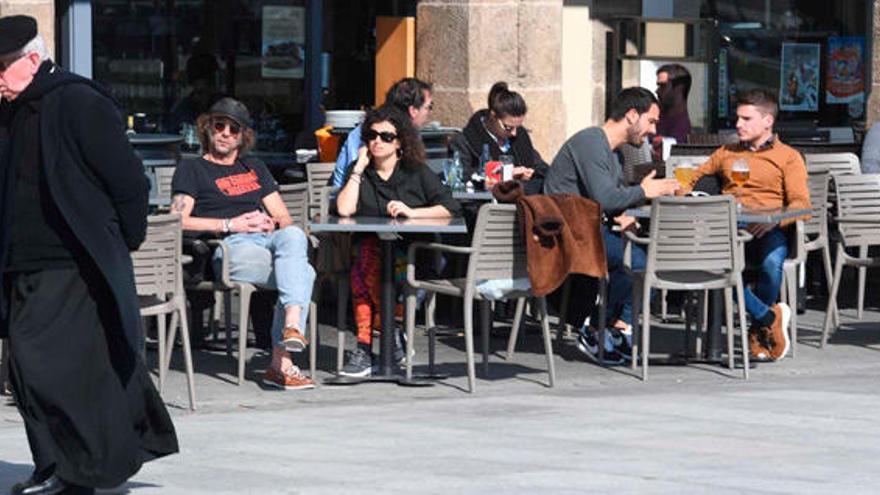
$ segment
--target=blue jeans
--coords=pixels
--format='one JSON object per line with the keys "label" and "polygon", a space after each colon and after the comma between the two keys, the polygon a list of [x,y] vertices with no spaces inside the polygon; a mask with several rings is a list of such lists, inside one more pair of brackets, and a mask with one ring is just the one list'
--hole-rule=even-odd
{"label": "blue jeans", "polygon": [[[632,292],[633,280],[624,268],[623,261],[624,247],[625,243],[621,233],[611,231],[604,223],[601,228],[605,245],[608,269],[610,277],[607,296],[608,300],[606,312],[606,325],[610,325],[617,319],[624,321],[628,325],[632,325]],[[646,252],[642,246],[633,243],[632,248],[631,265],[633,270],[644,270],[646,263]],[[591,320],[594,326],[598,320]]]}
{"label": "blue jeans", "polygon": [[[230,251],[230,280],[252,283],[262,288],[277,289],[279,297],[274,314],[271,334],[273,345],[281,342],[284,325],[285,308],[289,306],[301,306],[300,326],[304,327],[307,320],[310,301],[315,278],[315,271],[309,263],[307,254],[308,240],[304,232],[299,227],[289,226],[268,234],[262,233],[241,233],[230,235],[224,240]],[[217,249],[214,256],[215,272],[219,273],[222,256],[222,251]]]}
{"label": "blue jeans", "polygon": [[788,252],[787,240],[783,231],[778,226],[759,239],[754,239],[745,245],[746,262],[758,268],[758,277],[753,289],[746,287],[744,293],[746,310],[754,320],[766,325],[772,323],[772,313],[769,308],[776,303],[782,282],[783,272],[783,264]]}

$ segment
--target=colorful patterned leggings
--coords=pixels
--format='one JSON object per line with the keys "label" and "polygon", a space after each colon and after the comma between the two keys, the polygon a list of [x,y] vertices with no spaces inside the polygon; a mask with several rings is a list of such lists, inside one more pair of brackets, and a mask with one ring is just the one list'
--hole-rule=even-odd
{"label": "colorful patterned leggings", "polygon": [[[381,288],[381,248],[379,239],[375,236],[365,236],[353,241],[353,260],[350,278],[354,316],[357,328],[357,340],[359,344],[371,345],[372,340],[372,328],[380,328]],[[406,254],[404,246],[396,245],[394,249],[395,267],[395,292],[399,293],[402,289],[406,274]]]}

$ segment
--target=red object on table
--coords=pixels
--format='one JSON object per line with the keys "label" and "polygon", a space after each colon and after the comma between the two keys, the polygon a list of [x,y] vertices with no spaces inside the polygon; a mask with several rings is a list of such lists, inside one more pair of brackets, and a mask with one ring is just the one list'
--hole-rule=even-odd
{"label": "red object on table", "polygon": [[488,161],[485,165],[485,187],[488,192],[496,183],[501,182],[502,176],[502,161]]}

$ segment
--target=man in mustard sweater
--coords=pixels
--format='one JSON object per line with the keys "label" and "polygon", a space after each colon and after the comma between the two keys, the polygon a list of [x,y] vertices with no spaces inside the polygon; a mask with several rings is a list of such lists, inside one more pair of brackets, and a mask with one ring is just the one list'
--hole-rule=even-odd
{"label": "man in mustard sweater", "polygon": [[[746,208],[810,208],[810,202],[806,166],[799,152],[779,141],[772,132],[779,105],[774,95],[758,89],[742,93],[738,99],[736,128],[740,143],[720,147],[698,170],[690,184],[694,185],[703,175],[719,175],[722,180],[722,193],[735,195]],[[746,229],[755,237],[745,247],[747,261],[760,268],[755,288],[745,288],[746,310],[752,318],[753,324],[749,334],[750,352],[755,358],[763,360],[779,360],[788,352],[790,342],[787,330],[791,309],[784,303],[776,303],[782,281],[783,265],[788,249],[784,228],[798,219],[789,219],[777,224],[749,224]],[[733,180],[734,164],[743,160],[748,164],[748,179],[739,187]]]}

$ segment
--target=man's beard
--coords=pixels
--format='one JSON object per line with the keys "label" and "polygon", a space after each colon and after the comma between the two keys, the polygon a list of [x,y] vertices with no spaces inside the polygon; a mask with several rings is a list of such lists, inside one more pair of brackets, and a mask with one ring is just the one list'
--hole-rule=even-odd
{"label": "man's beard", "polygon": [[240,148],[240,144],[232,146],[226,149],[221,149],[212,142],[210,146],[211,154],[220,158],[225,158],[231,155],[236,152]]}
{"label": "man's beard", "polygon": [[636,124],[635,124],[627,128],[627,142],[632,145],[638,147],[642,145],[643,141],[640,130]]}

